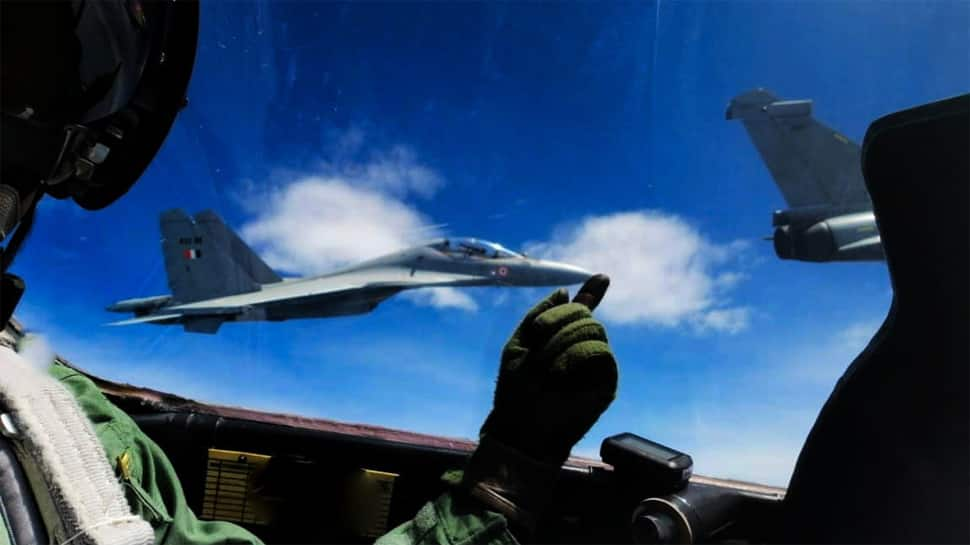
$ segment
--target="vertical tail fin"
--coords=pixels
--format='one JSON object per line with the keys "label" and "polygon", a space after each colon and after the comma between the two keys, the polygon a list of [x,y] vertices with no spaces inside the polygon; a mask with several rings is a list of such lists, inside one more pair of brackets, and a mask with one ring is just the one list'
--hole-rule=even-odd
{"label": "vertical tail fin", "polygon": [[763,89],[757,89],[739,95],[732,100],[726,113],[726,119],[740,119],[789,206],[800,207],[823,205],[848,208],[871,208],[861,172],[861,157],[859,145],[812,117],[812,100],[780,100],[770,92]]}
{"label": "vertical tail fin", "polygon": [[281,278],[229,228],[215,212],[208,210],[195,214],[195,222],[206,232],[210,239],[222,249],[232,260],[238,264],[249,277],[257,283],[264,284],[280,282]]}
{"label": "vertical tail fin", "polygon": [[212,226],[211,217],[217,218],[211,211],[205,218],[209,222],[195,221],[182,210],[169,210],[161,214],[160,221],[162,236],[162,246],[169,286],[175,301],[184,303],[228,295],[258,291],[261,285],[238,263],[232,259],[229,232],[219,219],[222,231]]}

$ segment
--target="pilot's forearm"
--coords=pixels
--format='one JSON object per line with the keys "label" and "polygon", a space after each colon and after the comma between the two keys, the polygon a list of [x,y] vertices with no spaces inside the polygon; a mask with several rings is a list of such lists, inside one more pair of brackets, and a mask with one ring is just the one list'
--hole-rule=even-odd
{"label": "pilot's forearm", "polygon": [[473,545],[519,545],[517,541],[510,530],[506,520],[501,514],[488,510],[480,503],[468,497],[462,492],[456,489],[442,494],[436,499],[424,505],[414,518],[392,530],[378,540],[376,545],[452,545],[458,543]]}

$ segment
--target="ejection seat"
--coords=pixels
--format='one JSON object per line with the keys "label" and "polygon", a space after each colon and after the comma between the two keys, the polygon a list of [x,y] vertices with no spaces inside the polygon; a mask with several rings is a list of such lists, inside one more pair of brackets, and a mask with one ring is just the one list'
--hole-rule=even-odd
{"label": "ejection seat", "polygon": [[791,543],[970,543],[970,338],[970,212],[970,166],[970,94],[885,116],[870,125],[863,145],[862,168],[873,204],[894,291],[891,311],[876,336],[845,372],[821,412],[801,452],[786,496],[782,540]]}

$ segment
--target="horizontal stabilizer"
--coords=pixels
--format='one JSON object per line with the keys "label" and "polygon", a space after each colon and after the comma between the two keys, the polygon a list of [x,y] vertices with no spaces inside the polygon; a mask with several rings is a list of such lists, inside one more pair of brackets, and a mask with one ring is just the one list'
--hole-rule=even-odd
{"label": "horizontal stabilizer", "polygon": [[133,318],[105,324],[111,326],[121,326],[146,323],[164,322],[164,321],[177,319],[182,317],[182,314],[160,314],[154,315]]}

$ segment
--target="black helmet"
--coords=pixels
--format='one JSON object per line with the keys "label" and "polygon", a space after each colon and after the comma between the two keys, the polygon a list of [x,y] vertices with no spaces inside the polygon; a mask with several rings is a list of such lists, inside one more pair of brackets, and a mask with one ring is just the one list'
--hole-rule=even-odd
{"label": "black helmet", "polygon": [[[186,93],[195,58],[200,10],[196,0],[93,0],[21,1],[0,1],[1,114],[0,123],[0,242],[16,229],[2,255],[2,271],[6,271],[32,220],[35,205],[45,193],[59,199],[70,198],[88,211],[108,206],[131,188],[160,148],[179,110],[186,104]],[[6,314],[10,300],[2,302]]]}

